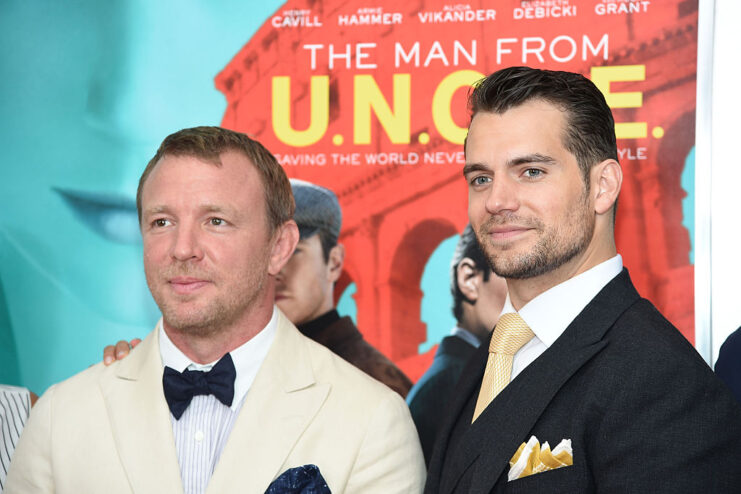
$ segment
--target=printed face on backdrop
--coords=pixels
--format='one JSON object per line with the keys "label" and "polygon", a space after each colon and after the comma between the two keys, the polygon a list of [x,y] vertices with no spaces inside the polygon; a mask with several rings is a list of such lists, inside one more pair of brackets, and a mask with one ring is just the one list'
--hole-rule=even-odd
{"label": "printed face on backdrop", "polygon": [[562,138],[565,121],[565,113],[549,103],[539,100],[533,100],[500,114],[480,112],[473,118],[468,133],[464,174],[469,188],[469,220],[495,273],[505,278],[531,278],[555,270],[586,250],[591,241],[595,223],[594,214],[576,158],[563,147]]}
{"label": "printed face on backdrop", "polygon": [[488,281],[484,279],[483,270],[480,270],[477,276],[481,277],[479,285],[479,298],[474,306],[477,318],[481,323],[487,332],[493,329],[497,322],[501,313],[507,294],[507,286],[504,278],[497,276],[492,272],[489,273]]}
{"label": "printed face on backdrop", "polygon": [[[160,314],[146,286],[142,261],[142,247],[134,200],[138,178],[163,137],[180,128],[220,122],[225,110],[225,97],[214,88],[214,78],[282,2],[160,2],[83,0],[72,4],[49,2],[4,2],[0,7],[0,44],[10,47],[0,61],[6,77],[0,79],[0,110],[2,114],[0,188],[3,205],[0,221],[0,341],[11,341],[0,350],[0,381],[10,379],[39,391],[100,359],[100,348],[113,340],[142,336],[152,329]],[[5,351],[17,353],[17,371],[8,367]],[[177,22],[162,23],[158,20],[169,18],[177,7]]]}
{"label": "printed face on backdrop", "polygon": [[339,246],[335,246],[330,253],[330,260],[325,262],[319,234],[315,234],[309,237],[300,240],[292,256],[281,271],[276,280],[276,304],[294,324],[299,325],[310,321],[322,315],[333,308],[333,285],[341,272],[341,263],[338,267],[337,257]]}
{"label": "printed face on backdrop", "polygon": [[166,325],[182,333],[203,336],[220,331],[244,319],[257,307],[266,305],[265,301],[272,293],[266,286],[271,265],[272,237],[268,224],[263,186],[256,168],[242,153],[231,151],[220,154],[221,166],[190,156],[164,156],[142,187],[142,228],[144,264],[148,286],[162,313]]}

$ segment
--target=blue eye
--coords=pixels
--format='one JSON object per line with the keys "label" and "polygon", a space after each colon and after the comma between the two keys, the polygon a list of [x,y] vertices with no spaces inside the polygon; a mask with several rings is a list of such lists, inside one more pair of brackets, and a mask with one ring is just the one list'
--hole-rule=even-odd
{"label": "blue eye", "polygon": [[543,173],[543,171],[539,169],[531,169],[533,168],[525,170],[525,175],[530,178],[535,178],[541,176]]}
{"label": "blue eye", "polygon": [[492,178],[485,176],[477,176],[472,179],[471,184],[474,185],[483,185],[490,182]]}

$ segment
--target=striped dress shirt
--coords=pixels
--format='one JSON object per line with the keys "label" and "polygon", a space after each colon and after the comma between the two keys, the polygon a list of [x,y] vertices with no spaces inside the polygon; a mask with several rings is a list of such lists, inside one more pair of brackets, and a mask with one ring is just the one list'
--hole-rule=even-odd
{"label": "striped dress shirt", "polygon": [[0,493],[3,491],[7,473],[12,455],[24,426],[29,415],[31,406],[30,394],[27,389],[12,386],[0,385]]}
{"label": "striped dress shirt", "polygon": [[[183,486],[185,494],[199,494],[204,493],[229,436],[250,387],[273,341],[277,327],[277,312],[274,307],[272,318],[265,328],[250,340],[230,353],[235,366],[236,372],[234,401],[230,407],[223,404],[211,395],[196,395],[178,421],[171,413],[171,419]],[[209,371],[217,361],[205,365],[194,363],[177,348],[167,336],[160,321],[159,328],[160,348],[163,364],[180,372],[191,370]]]}

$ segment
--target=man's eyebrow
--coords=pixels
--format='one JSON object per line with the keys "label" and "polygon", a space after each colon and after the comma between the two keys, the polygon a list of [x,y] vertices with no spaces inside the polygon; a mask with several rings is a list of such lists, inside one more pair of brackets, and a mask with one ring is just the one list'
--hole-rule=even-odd
{"label": "man's eyebrow", "polygon": [[507,163],[508,166],[516,166],[520,165],[534,163],[547,164],[555,164],[556,160],[550,156],[544,155],[537,153],[533,153],[535,154],[530,154],[516,157],[512,159],[510,159]]}
{"label": "man's eyebrow", "polygon": [[[534,153],[515,157],[507,161],[507,166],[510,167],[522,165],[539,163],[540,164],[551,165],[556,163],[555,159],[549,156],[538,153]],[[471,173],[478,172],[491,172],[491,167],[479,162],[475,162],[471,163],[466,163],[463,168],[463,175],[465,176]]]}
{"label": "man's eyebrow", "polygon": [[160,205],[159,206],[155,206],[144,210],[142,214],[142,216],[153,215],[155,215],[163,213],[167,213],[169,210],[168,206]]}
{"label": "man's eyebrow", "polygon": [[[226,213],[231,212],[230,208],[226,208],[222,206],[207,203],[200,206],[199,208],[202,213]],[[155,215],[170,212],[170,208],[165,205],[157,205],[159,206],[154,206],[143,211],[143,215]]]}
{"label": "man's eyebrow", "polygon": [[462,172],[464,176],[474,172],[484,171],[484,172],[492,170],[490,168],[480,163],[466,163],[463,168]]}

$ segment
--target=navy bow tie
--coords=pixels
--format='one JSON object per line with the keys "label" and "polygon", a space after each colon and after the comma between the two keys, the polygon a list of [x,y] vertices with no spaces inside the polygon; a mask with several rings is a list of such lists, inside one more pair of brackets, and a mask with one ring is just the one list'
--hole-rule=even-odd
{"label": "navy bow tie", "polygon": [[234,364],[231,357],[228,353],[218,361],[209,372],[186,370],[181,373],[169,367],[165,367],[163,377],[163,386],[165,398],[172,414],[178,421],[189,405],[193,397],[199,395],[212,395],[226,406],[231,406],[234,398],[234,382],[236,375]]}

